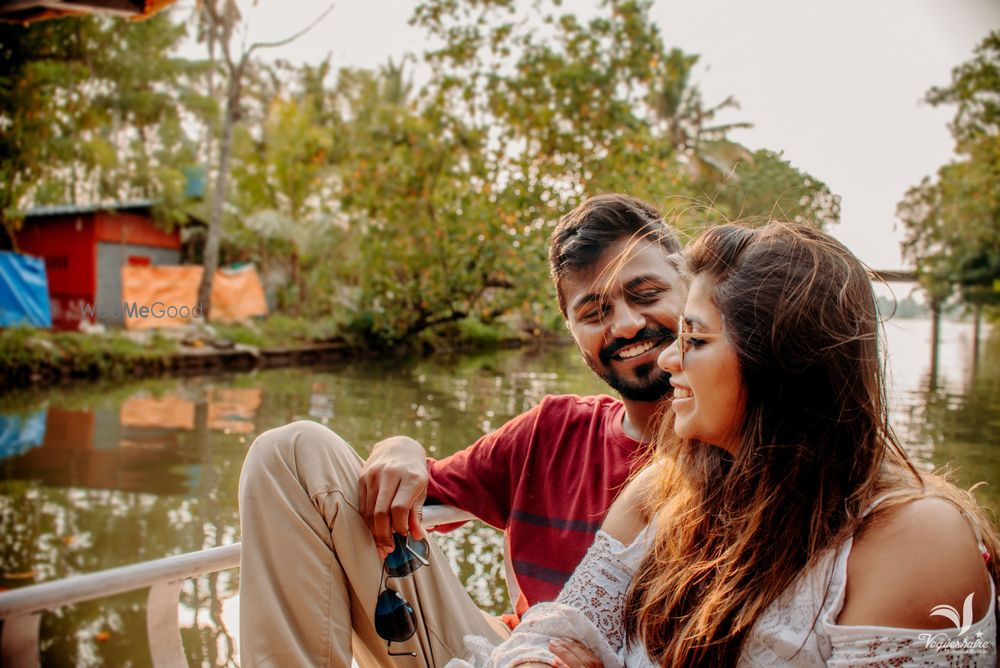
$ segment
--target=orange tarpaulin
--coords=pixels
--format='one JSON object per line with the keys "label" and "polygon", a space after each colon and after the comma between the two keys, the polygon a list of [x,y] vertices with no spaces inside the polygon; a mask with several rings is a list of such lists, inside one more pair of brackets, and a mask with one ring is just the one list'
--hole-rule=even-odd
{"label": "orange tarpaulin", "polygon": [[[197,301],[197,293],[203,270],[197,266],[122,266],[122,288],[123,316],[126,329],[143,329],[181,326],[202,313]],[[213,279],[211,320],[216,321],[234,321],[267,314],[265,298],[257,272],[251,264],[236,270],[218,270]]]}
{"label": "orange tarpaulin", "polygon": [[194,430],[196,406],[193,402],[174,395],[168,395],[164,397],[136,396],[130,397],[123,402],[119,410],[119,421],[121,425],[131,427]]}
{"label": "orange tarpaulin", "polygon": [[122,266],[122,286],[123,316],[126,329],[146,329],[160,327],[177,327],[189,322],[195,310],[200,314],[197,304],[197,292],[203,269],[195,266]]}
{"label": "orange tarpaulin", "polygon": [[216,272],[213,283],[211,320],[230,321],[243,320],[253,316],[267,315],[267,308],[264,294],[258,274],[253,265],[245,265],[238,269],[223,269]]}
{"label": "orange tarpaulin", "polygon": [[260,388],[213,388],[208,395],[207,420],[209,428],[230,433],[251,433],[254,429],[253,419],[262,401],[262,392]]}

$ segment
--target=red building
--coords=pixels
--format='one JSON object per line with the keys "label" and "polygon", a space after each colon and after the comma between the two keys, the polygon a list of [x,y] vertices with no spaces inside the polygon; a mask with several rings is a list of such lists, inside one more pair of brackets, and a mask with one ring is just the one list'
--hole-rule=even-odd
{"label": "red building", "polygon": [[20,252],[45,258],[53,323],[53,329],[77,329],[82,319],[117,327],[122,324],[122,267],[130,264],[147,265],[175,265],[181,262],[181,241],[179,229],[169,234],[156,226],[151,217],[152,201],[138,201],[95,206],[50,206],[27,210],[22,228],[15,237]]}

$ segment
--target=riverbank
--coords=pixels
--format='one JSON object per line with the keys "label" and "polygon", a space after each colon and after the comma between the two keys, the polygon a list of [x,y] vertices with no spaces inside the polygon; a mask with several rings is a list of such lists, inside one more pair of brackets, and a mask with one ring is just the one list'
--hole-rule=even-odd
{"label": "riverbank", "polygon": [[390,352],[374,349],[365,343],[342,336],[333,321],[299,319],[278,315],[261,322],[237,325],[195,326],[182,330],[146,331],[105,330],[86,332],[58,332],[24,328],[0,329],[0,393],[81,380],[121,380],[173,375],[189,375],[315,364],[333,361],[348,356],[352,358],[401,353],[405,350],[465,352],[493,348],[512,348],[535,342],[561,342],[552,337],[541,335],[518,335],[500,328],[490,328],[473,323],[448,335],[424,335]]}

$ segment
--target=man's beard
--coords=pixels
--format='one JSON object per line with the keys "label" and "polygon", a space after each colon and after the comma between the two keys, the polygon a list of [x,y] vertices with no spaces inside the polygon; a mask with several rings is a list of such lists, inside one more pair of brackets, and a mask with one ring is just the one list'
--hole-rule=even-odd
{"label": "man's beard", "polygon": [[630,339],[618,339],[610,343],[600,351],[599,358],[602,365],[602,370],[595,369],[593,364],[589,364],[596,374],[625,399],[635,401],[650,402],[659,400],[666,397],[672,393],[672,387],[669,382],[671,374],[659,368],[655,360],[635,367],[630,374],[635,376],[637,380],[629,380],[614,370],[612,356],[624,347],[645,341],[661,342],[668,338],[668,345],[676,339],[676,333],[668,327],[645,327],[637,335]]}

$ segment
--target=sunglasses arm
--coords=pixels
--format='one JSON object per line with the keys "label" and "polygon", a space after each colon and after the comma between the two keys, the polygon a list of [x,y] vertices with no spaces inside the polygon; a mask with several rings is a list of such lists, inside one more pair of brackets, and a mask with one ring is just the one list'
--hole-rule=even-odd
{"label": "sunglasses arm", "polygon": [[408,539],[404,544],[407,550],[422,564],[426,566],[430,566],[430,562],[415,551],[409,544]]}
{"label": "sunglasses arm", "polygon": [[390,648],[391,644],[391,641],[387,641],[387,654],[390,656],[411,656],[416,657],[418,653],[414,652],[392,652]]}

